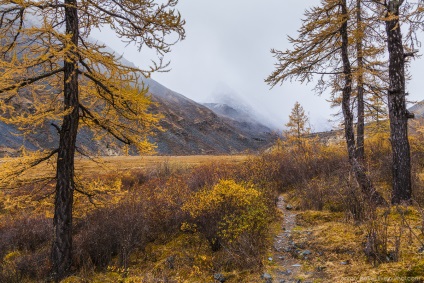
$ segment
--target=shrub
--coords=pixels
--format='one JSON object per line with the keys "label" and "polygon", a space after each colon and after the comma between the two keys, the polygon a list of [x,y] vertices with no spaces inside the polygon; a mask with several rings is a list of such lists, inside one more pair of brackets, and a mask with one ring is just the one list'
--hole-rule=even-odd
{"label": "shrub", "polygon": [[182,203],[187,199],[188,189],[181,179],[172,176],[167,182],[151,180],[139,187],[134,187],[132,192],[127,194],[122,201],[112,206],[97,209],[90,213],[77,224],[75,240],[75,267],[96,267],[105,268],[117,258],[118,262],[114,263],[119,266],[127,267],[130,262],[130,257],[134,251],[143,251],[148,243],[178,232],[182,222],[183,216],[181,209]]}
{"label": "shrub", "polygon": [[52,231],[52,220],[41,216],[37,216],[29,217],[28,215],[24,215],[19,219],[12,219],[6,220],[7,224],[0,228],[0,257],[4,256],[4,253],[15,250],[34,251],[45,245],[51,241]]}
{"label": "shrub", "polygon": [[0,229],[0,282],[21,282],[26,278],[35,279],[39,280],[47,276],[49,269],[49,255],[48,251],[51,243],[52,230],[52,220],[41,216],[34,216],[22,215],[20,219],[6,219],[4,225]]}
{"label": "shrub", "polygon": [[191,217],[191,221],[194,226],[208,241],[213,251],[217,251],[224,245],[227,256],[231,255],[232,260],[237,259],[240,266],[251,266],[253,263],[258,264],[258,256],[264,246],[268,225],[272,215],[273,207],[268,207],[262,193],[253,187],[246,185],[241,185],[232,180],[221,180],[211,189],[205,189],[194,194],[183,206],[183,210],[189,213]]}

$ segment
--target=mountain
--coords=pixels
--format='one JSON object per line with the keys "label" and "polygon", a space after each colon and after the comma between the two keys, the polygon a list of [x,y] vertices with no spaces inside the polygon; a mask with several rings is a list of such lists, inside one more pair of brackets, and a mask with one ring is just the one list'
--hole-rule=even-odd
{"label": "mountain", "polygon": [[408,109],[409,111],[410,112],[414,113],[416,118],[424,118],[424,100],[422,101],[421,101],[412,106]]}
{"label": "mountain", "polygon": [[255,137],[256,140],[266,140],[269,133],[274,132],[269,127],[264,125],[251,115],[251,112],[243,108],[234,108],[226,104],[218,103],[204,103],[203,105],[210,109],[216,114],[221,117],[225,118],[226,122],[234,127],[244,131],[247,134]]}
{"label": "mountain", "polygon": [[209,108],[183,96],[167,88],[152,80],[146,81],[153,99],[158,105],[154,111],[160,112],[164,117],[160,123],[162,127],[167,130],[164,132],[158,132],[154,139],[158,146],[158,152],[161,154],[181,155],[186,154],[225,154],[249,151],[257,151],[267,147],[273,142],[275,138],[270,129],[265,126],[258,126],[259,124],[254,121],[240,120],[235,120],[236,116],[229,116]]}
{"label": "mountain", "polygon": [[[223,154],[258,151],[269,146],[275,138],[270,129],[241,114],[236,111],[231,115],[215,111],[165,87],[152,79],[145,79],[144,83],[148,85],[151,98],[157,104],[151,106],[151,112],[160,113],[165,117],[159,122],[164,131],[157,131],[156,135],[150,139],[157,144],[157,153],[163,155]],[[58,144],[58,136],[56,131],[49,123],[35,135],[23,137],[16,129],[0,122],[0,156],[15,155],[23,145],[30,150],[53,148]],[[78,135],[77,147],[86,154],[105,155],[119,155],[124,154],[119,146],[112,145],[109,141],[93,140],[91,131],[81,130]]]}

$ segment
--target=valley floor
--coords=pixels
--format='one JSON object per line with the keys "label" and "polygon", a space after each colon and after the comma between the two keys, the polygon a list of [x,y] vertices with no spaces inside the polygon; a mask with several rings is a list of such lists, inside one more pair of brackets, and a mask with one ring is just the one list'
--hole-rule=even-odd
{"label": "valley floor", "polygon": [[[422,214],[414,208],[394,207],[387,211],[381,212],[382,216],[378,224],[385,234],[379,236],[387,240],[388,249],[394,253],[398,242],[399,261],[395,261],[390,258],[370,260],[365,256],[365,242],[369,228],[369,223],[360,224],[356,225],[346,219],[343,213],[324,211],[308,211],[294,210],[293,206],[285,201],[286,197],[280,196],[278,202],[278,208],[281,213],[281,218],[274,233],[274,244],[271,248],[266,261],[265,272],[262,276],[262,282],[288,283],[339,282],[408,282],[415,283],[424,282],[424,238],[420,231],[422,227]],[[382,215],[387,215],[386,220]]]}

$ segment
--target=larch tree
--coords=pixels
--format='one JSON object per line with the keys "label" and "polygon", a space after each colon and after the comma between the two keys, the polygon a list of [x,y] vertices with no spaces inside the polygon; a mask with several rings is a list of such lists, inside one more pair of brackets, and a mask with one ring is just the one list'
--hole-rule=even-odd
{"label": "larch tree", "polygon": [[365,0],[356,0],[352,4],[352,8],[351,15],[353,26],[349,32],[351,35],[349,39],[355,47],[355,57],[351,56],[353,79],[355,83],[353,90],[354,103],[356,102],[356,106],[357,110],[356,115],[357,119],[356,128],[356,138],[357,156],[360,161],[364,160],[364,154],[365,124],[367,113],[372,109],[381,109],[385,107],[379,103],[382,101],[377,99],[384,95],[388,88],[387,79],[387,71],[388,67],[385,58],[385,50],[384,46],[385,40],[384,33],[378,20],[375,19],[375,15],[373,11],[375,7],[372,2]]}
{"label": "larch tree", "polygon": [[350,100],[352,93],[352,73],[351,64],[349,58],[349,50],[348,25],[349,13],[346,0],[340,0],[340,9],[343,19],[341,22],[340,30],[341,42],[341,55],[343,67],[343,73],[344,85],[342,91],[342,108],[344,120],[345,135],[348,151],[349,161],[355,175],[356,179],[360,185],[362,190],[373,204],[385,204],[385,200],[376,190],[367,174],[357,150],[355,143],[355,137],[353,123],[353,114],[351,110],[351,105]]}
{"label": "larch tree", "polygon": [[[176,8],[178,0],[155,1],[151,0],[130,1],[100,0],[26,1],[4,1],[0,0],[0,71],[0,121],[13,126],[24,135],[34,134],[43,127],[50,126],[58,132],[59,143],[55,149],[38,151],[25,156],[25,160],[13,161],[11,165],[2,165],[2,181],[11,183],[23,171],[45,161],[56,158],[56,182],[54,212],[54,237],[51,254],[52,264],[52,279],[58,281],[67,275],[71,267],[72,237],[72,212],[75,187],[74,158],[78,131],[86,126],[99,138],[109,134],[124,145],[134,144],[141,153],[152,150],[153,146],[148,139],[158,121],[158,116],[148,113],[150,101],[145,88],[140,86],[141,80],[155,71],[166,71],[167,65],[161,59],[177,41],[184,38],[184,22]],[[146,47],[157,51],[160,59],[146,70],[122,64],[119,57],[88,37],[92,29],[108,26],[124,41],[137,44],[139,48]]]}
{"label": "larch tree", "polygon": [[295,143],[301,144],[302,135],[303,136],[310,133],[310,129],[308,126],[309,121],[309,117],[305,113],[303,108],[298,101],[296,102],[289,116],[289,121],[285,125],[287,128],[284,133],[288,139],[294,139]]}
{"label": "larch tree", "polygon": [[[406,77],[405,68],[406,58],[414,55],[413,44],[416,39],[412,36],[417,29],[423,29],[424,25],[422,16],[424,11],[423,1],[414,2],[405,0],[389,0],[387,1],[373,1],[383,9],[383,19],[385,23],[387,38],[387,47],[389,55],[389,88],[387,93],[390,124],[390,138],[392,146],[392,175],[393,179],[392,198],[391,200],[392,204],[411,203],[412,195],[411,173],[410,148],[408,137],[408,120],[414,116],[408,112],[406,104],[406,94],[405,85]],[[406,22],[409,25],[408,38],[411,44],[407,45],[403,38],[401,29],[402,21]],[[410,47],[406,51],[404,45]]]}
{"label": "larch tree", "polygon": [[[294,78],[303,82],[310,82],[314,76],[320,76],[316,89],[320,95],[329,88],[334,102],[341,104],[344,120],[345,135],[350,163],[358,183],[362,191],[373,203],[380,204],[385,202],[381,195],[377,192],[367,174],[361,159],[360,152],[355,141],[355,137],[352,108],[353,86],[356,81],[362,78],[361,87],[364,88],[365,76],[365,70],[376,71],[372,66],[381,63],[374,59],[378,56],[372,46],[367,47],[369,53],[365,52],[362,40],[355,45],[355,41],[351,39],[356,33],[362,35],[366,33],[350,30],[348,24],[352,19],[352,13],[355,9],[350,9],[346,0],[322,0],[320,5],[306,10],[305,16],[297,38],[289,38],[290,42],[294,45],[294,49],[284,51],[272,50],[277,60],[276,69],[265,81],[272,86]],[[352,56],[356,60],[359,56],[364,62],[366,57],[370,63],[366,66],[358,66],[355,73],[350,63]],[[361,22],[363,18],[357,15],[356,22]],[[362,50],[362,54],[357,55],[355,51]],[[351,6],[357,7],[355,0]],[[369,76],[375,78],[370,71]],[[361,24],[360,31],[364,29]],[[358,114],[361,118],[364,114]],[[357,77],[358,73],[363,75]]]}

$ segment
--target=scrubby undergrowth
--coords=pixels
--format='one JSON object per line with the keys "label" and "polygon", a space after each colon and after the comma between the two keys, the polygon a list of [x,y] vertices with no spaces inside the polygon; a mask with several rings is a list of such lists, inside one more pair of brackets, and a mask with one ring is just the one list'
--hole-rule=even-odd
{"label": "scrubby undergrowth", "polygon": [[[315,280],[319,282],[341,282],[346,279],[358,280],[364,278],[380,281],[391,276],[402,279],[420,276],[424,265],[423,253],[424,189],[424,159],[423,150],[424,138],[417,129],[411,139],[414,174],[414,207],[405,207],[372,209],[358,190],[348,164],[344,144],[325,144],[314,138],[280,144],[279,148],[257,156],[252,156],[238,163],[215,162],[194,167],[164,163],[142,170],[130,170],[122,175],[107,174],[78,180],[78,192],[75,192],[74,255],[72,275],[65,282],[211,282],[225,278],[226,282],[260,282],[268,267],[267,257],[279,219],[275,207],[277,196],[283,192],[298,214],[297,225],[293,235],[299,250],[308,249],[313,253],[307,258],[299,257],[303,267],[302,280]],[[0,282],[35,282],[47,280],[50,268],[49,253],[52,232],[52,185],[47,182],[9,191],[0,190]],[[369,134],[366,145],[367,169],[380,193],[390,200],[390,149],[387,133]]]}

